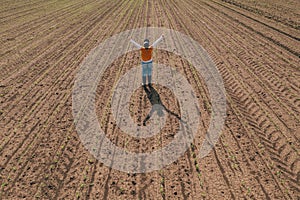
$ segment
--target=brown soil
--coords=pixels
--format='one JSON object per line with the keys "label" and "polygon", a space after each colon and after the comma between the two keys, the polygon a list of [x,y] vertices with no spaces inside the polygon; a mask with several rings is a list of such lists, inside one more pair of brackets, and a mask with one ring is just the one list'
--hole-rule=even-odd
{"label": "brown soil", "polygon": [[[40,0],[14,1],[5,0],[1,3],[0,14],[0,78],[0,184],[0,199],[263,199],[300,199],[300,159],[299,155],[300,127],[300,41],[298,1],[294,0],[284,5],[278,0],[251,1],[231,0],[222,1],[218,0],[209,1],[201,0],[170,0],[114,1],[104,0],[44,1]],[[201,44],[208,52],[222,75],[227,93],[227,117],[223,132],[213,151],[203,159],[196,158],[205,135],[199,133],[187,152],[175,162],[159,171],[143,174],[126,173],[108,168],[94,158],[83,146],[78,136],[73,123],[72,108],[72,90],[75,76],[80,64],[92,49],[109,37],[126,30],[145,26],[164,27],[177,30],[190,36]],[[170,142],[179,123],[175,116],[170,115],[162,132],[156,136],[143,140],[132,137],[116,128],[115,122],[110,111],[109,100],[112,93],[111,89],[121,75],[139,63],[139,52],[132,52],[117,60],[105,73],[105,78],[97,90],[97,112],[101,126],[106,130],[107,137],[118,146],[137,152],[148,152],[161,148]],[[198,132],[203,134],[209,125],[210,113],[208,92],[203,80],[184,59],[171,53],[155,50],[154,58],[156,62],[169,65],[176,68],[185,75],[196,92],[201,112],[201,125]],[[143,89],[139,88],[131,97],[132,118],[139,124],[149,112],[151,106]],[[176,98],[170,90],[159,85],[154,85],[164,105],[170,110],[180,115]]]}

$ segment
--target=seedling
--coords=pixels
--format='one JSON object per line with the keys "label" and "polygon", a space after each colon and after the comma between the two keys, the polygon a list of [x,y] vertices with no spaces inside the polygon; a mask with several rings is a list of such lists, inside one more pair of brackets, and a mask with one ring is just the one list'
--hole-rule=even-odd
{"label": "seedling", "polygon": [[2,183],[1,187],[3,188],[7,186],[9,184],[5,183]]}
{"label": "seedling", "polygon": [[230,157],[232,161],[235,161],[236,160],[236,156],[232,154],[231,153]]}
{"label": "seedling", "polygon": [[245,187],[245,181],[243,179],[241,182],[241,186]]}
{"label": "seedling", "polygon": [[233,165],[232,163],[232,168],[237,169],[238,169],[238,164],[234,163]]}
{"label": "seedling", "polygon": [[83,182],[80,186],[81,190],[82,189],[86,186],[85,185]]}
{"label": "seedling", "polygon": [[125,193],[125,189],[121,187],[120,188],[120,194],[124,194]]}
{"label": "seedling", "polygon": [[200,172],[199,164],[197,162],[196,167],[196,171],[199,172]]}
{"label": "seedling", "polygon": [[80,197],[80,195],[78,191],[76,194],[76,198],[79,199]]}
{"label": "seedling", "polygon": [[86,181],[87,179],[87,175],[85,173],[83,181]]}
{"label": "seedling", "polygon": [[279,178],[280,177],[282,173],[281,171],[277,171],[276,174]]}
{"label": "seedling", "polygon": [[250,194],[251,192],[251,188],[249,186],[247,189],[247,194]]}

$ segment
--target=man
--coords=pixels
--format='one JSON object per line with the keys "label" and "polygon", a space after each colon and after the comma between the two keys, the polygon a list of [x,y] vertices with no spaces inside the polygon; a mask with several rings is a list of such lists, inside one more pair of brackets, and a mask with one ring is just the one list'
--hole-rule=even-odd
{"label": "man", "polygon": [[144,46],[142,46],[131,39],[130,41],[137,47],[140,49],[141,53],[141,57],[142,63],[141,61],[142,67],[142,76],[143,86],[146,86],[146,79],[148,76],[148,81],[149,85],[151,85],[152,75],[152,57],[153,47],[154,47],[163,39],[163,35],[161,35],[159,39],[158,39],[151,45],[149,45],[149,40],[147,39],[144,40]]}

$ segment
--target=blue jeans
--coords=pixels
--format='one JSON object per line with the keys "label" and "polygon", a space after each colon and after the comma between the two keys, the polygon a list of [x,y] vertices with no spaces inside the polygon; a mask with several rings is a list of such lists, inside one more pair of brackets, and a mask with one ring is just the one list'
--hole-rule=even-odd
{"label": "blue jeans", "polygon": [[142,60],[142,76],[152,76],[152,61],[144,62]]}

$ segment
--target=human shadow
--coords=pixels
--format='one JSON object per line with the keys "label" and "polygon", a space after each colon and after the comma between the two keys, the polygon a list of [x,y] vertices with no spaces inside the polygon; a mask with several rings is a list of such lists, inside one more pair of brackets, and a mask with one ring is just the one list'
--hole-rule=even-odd
{"label": "human shadow", "polygon": [[161,117],[164,115],[163,110],[163,109],[168,113],[171,115],[175,116],[176,118],[182,122],[184,122],[183,121],[179,115],[173,112],[166,107],[162,102],[160,96],[155,88],[150,84],[149,85],[149,90],[145,84],[143,87],[143,88],[147,95],[147,97],[150,102],[152,106],[150,113],[149,113],[143,121],[143,125],[146,126],[146,122],[150,119],[154,112],[156,111],[158,116]]}

